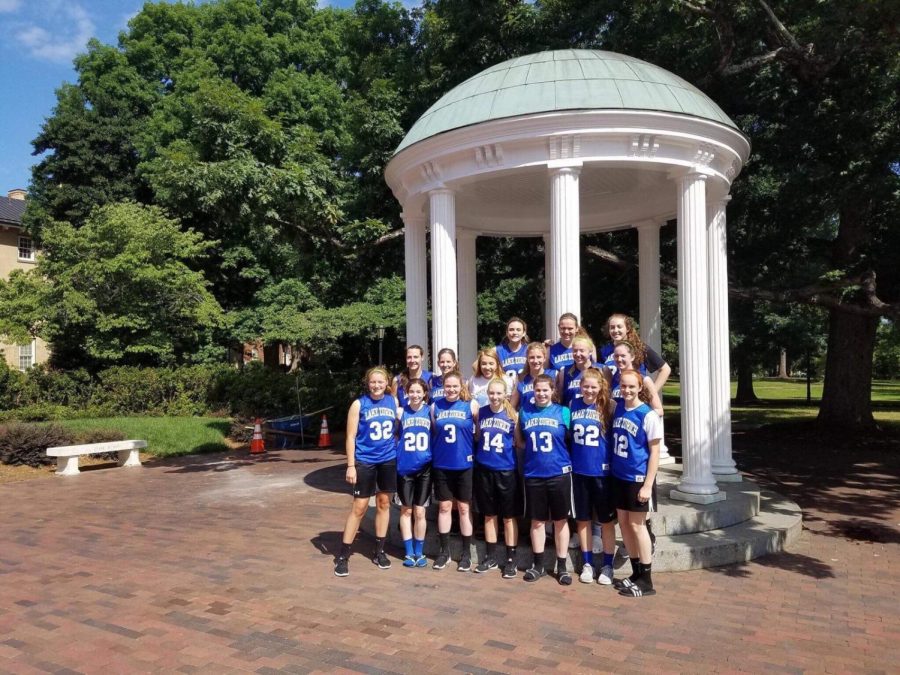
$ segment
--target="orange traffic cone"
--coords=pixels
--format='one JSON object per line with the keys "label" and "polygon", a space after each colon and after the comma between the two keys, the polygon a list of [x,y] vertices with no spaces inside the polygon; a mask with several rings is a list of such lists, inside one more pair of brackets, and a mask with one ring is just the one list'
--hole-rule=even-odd
{"label": "orange traffic cone", "polygon": [[327,421],[327,416],[323,414],[318,442],[318,448],[331,448],[332,443]]}
{"label": "orange traffic cone", "polygon": [[250,454],[261,454],[266,452],[261,426],[262,420],[259,418],[255,418],[253,436],[250,445]]}

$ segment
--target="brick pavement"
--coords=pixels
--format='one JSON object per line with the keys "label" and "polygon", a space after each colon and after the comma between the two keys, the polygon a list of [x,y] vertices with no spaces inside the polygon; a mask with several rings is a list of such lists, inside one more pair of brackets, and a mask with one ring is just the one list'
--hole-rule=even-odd
{"label": "brick pavement", "polygon": [[112,469],[84,471],[81,476],[0,485],[0,673],[256,672],[510,672],[533,671],[687,672],[728,671],[897,672],[900,653],[898,538],[899,511],[895,499],[878,517],[884,528],[878,542],[847,537],[845,529],[819,526],[837,517],[820,502],[806,514],[816,524],[790,552],[731,567],[655,576],[658,596],[636,600],[620,597],[608,588],[578,584],[562,589],[550,578],[532,584],[486,575],[404,568],[393,550],[394,568],[382,572],[367,560],[372,538],[361,534],[348,579],[334,578],[330,562],[348,506],[338,452],[285,450],[256,460],[241,452],[154,462],[139,470]]}

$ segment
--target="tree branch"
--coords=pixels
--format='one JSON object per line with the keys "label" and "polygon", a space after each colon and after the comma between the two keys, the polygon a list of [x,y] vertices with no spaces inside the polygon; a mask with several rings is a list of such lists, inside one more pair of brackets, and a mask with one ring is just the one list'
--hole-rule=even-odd
{"label": "tree branch", "polygon": [[[864,316],[889,316],[896,319],[900,317],[900,303],[885,303],[876,296],[875,272],[868,272],[858,277],[847,278],[829,284],[814,284],[792,289],[765,289],[757,287],[740,287],[729,284],[729,296],[733,298],[754,301],[763,301],[779,304],[797,303],[813,305],[846,313]],[[611,252],[595,246],[586,247],[588,253],[610,266],[621,271],[631,271],[637,269],[637,264],[623,259]],[[841,292],[854,287],[861,287],[866,300],[866,304],[854,304],[845,302],[840,296]],[[662,284],[671,287],[678,287],[677,277],[661,273],[660,280]]]}

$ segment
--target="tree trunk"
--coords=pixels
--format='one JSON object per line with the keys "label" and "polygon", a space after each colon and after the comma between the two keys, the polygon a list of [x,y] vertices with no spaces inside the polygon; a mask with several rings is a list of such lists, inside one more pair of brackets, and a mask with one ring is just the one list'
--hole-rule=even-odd
{"label": "tree trunk", "polygon": [[[875,426],[871,405],[871,380],[876,332],[879,321],[878,317],[868,317],[832,309],[830,313],[829,330],[824,384],[818,419],[820,425],[852,429],[871,428]],[[866,240],[868,209],[866,204],[851,204],[841,207],[838,234],[832,246],[832,260],[836,269],[847,269],[858,263],[861,249]]]}
{"label": "tree trunk", "polygon": [[855,315],[835,310],[830,312],[829,334],[824,386],[818,418],[820,424],[848,429],[871,428],[875,426],[871,404],[871,385],[873,358],[878,318]]}
{"label": "tree trunk", "polygon": [[781,348],[780,351],[779,368],[777,377],[780,379],[790,379],[790,374],[787,367],[787,352],[785,348]]}
{"label": "tree trunk", "polygon": [[755,394],[753,387],[753,363],[740,350],[736,350],[735,355],[737,363],[737,382],[736,403],[753,403],[759,400]]}

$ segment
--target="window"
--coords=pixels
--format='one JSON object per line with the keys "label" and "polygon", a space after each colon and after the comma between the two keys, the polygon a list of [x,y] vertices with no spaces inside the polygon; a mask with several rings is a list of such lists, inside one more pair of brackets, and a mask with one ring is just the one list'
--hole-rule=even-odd
{"label": "window", "polygon": [[35,261],[35,253],[32,239],[28,237],[24,237],[20,236],[18,239],[18,261]]}
{"label": "window", "polygon": [[28,344],[19,346],[19,370],[24,372],[34,365],[35,349],[35,342],[33,342]]}

